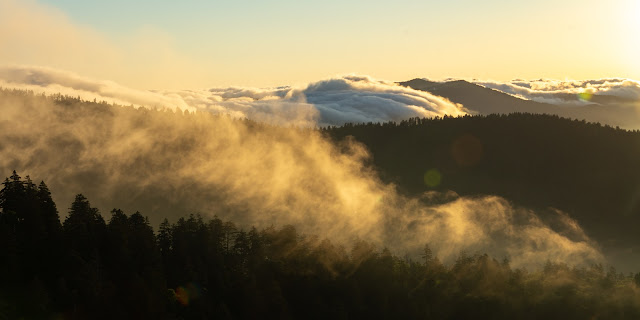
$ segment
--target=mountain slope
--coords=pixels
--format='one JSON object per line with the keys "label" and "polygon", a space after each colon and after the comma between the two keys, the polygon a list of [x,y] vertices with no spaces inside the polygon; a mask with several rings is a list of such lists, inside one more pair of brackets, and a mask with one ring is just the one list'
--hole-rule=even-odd
{"label": "mountain slope", "polygon": [[554,105],[521,99],[493,89],[487,88],[462,80],[451,81],[442,83],[429,81],[422,79],[415,79],[408,81],[399,83],[400,85],[442,96],[456,103],[463,104],[466,108],[482,114],[522,112],[556,114],[562,112],[561,108]]}
{"label": "mountain slope", "polygon": [[[431,190],[443,191],[451,190],[466,196],[489,194],[502,196],[524,206],[543,211],[551,207],[564,211],[577,221],[610,252],[622,248],[640,247],[640,234],[636,231],[640,222],[640,160],[640,132],[617,130],[608,126],[571,120],[548,115],[514,114],[438,119],[414,119],[397,124],[348,126],[327,129],[328,133],[336,142],[350,135],[365,145],[372,152],[371,162],[385,181],[394,183],[405,193],[415,196]],[[430,187],[425,181],[425,173],[434,170],[440,175],[439,184]]]}
{"label": "mountain slope", "polygon": [[593,95],[588,105],[575,105],[576,97],[572,94],[566,94],[566,103],[557,105],[521,99],[498,90],[488,88],[462,80],[443,82],[435,82],[422,79],[415,79],[399,83],[400,85],[427,92],[447,98],[453,102],[461,104],[473,113],[486,115],[491,114],[507,114],[515,112],[519,112],[556,115],[569,118],[618,126],[629,129],[640,129],[640,116],[637,110],[637,101],[625,98],[607,95]]}

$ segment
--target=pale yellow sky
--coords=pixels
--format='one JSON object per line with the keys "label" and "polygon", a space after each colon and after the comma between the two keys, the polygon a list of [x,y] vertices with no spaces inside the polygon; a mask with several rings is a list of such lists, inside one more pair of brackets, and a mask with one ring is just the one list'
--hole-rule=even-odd
{"label": "pale yellow sky", "polygon": [[640,79],[640,2],[633,0],[589,1],[566,0],[516,1],[490,0],[486,1],[454,0],[445,3],[405,0],[393,4],[375,1],[304,3],[281,0],[269,3],[246,1],[241,4],[196,1],[184,2],[179,6],[162,2],[130,4],[121,0],[109,2],[109,6],[71,0],[0,0],[0,64],[36,65],[68,70],[85,76],[113,81],[140,89],[179,89],[237,85],[258,87],[301,84],[336,75],[355,73],[396,81],[420,77],[439,79],[451,77],[505,80],[520,78],[586,79],[609,77]]}

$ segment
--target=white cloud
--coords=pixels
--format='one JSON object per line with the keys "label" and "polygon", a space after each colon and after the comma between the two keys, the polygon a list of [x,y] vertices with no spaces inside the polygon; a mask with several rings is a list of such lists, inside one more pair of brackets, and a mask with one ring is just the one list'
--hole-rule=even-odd
{"label": "white cloud", "polygon": [[411,117],[429,117],[449,115],[457,116],[466,114],[464,108],[445,99],[428,93],[403,87],[391,82],[377,80],[364,76],[343,76],[315,82],[302,87],[254,88],[217,88],[196,90],[148,91],[132,89],[110,81],[94,80],[68,72],[44,67],[24,66],[9,66],[0,68],[0,85],[53,93],[59,92],[74,96],[78,95],[85,99],[96,99],[125,104],[133,104],[138,106],[176,108],[223,113],[271,123],[305,125],[339,125],[349,122],[375,122],[398,121]]}
{"label": "white cloud", "polygon": [[627,79],[609,79],[587,80],[552,80],[540,79],[538,80],[515,80],[508,82],[486,81],[474,81],[476,84],[491,88],[529,100],[546,103],[557,104],[583,104],[590,103],[588,99],[581,99],[578,95],[585,92],[595,95],[601,95],[612,96],[620,99],[620,101],[633,102],[640,100],[640,83],[636,81]]}

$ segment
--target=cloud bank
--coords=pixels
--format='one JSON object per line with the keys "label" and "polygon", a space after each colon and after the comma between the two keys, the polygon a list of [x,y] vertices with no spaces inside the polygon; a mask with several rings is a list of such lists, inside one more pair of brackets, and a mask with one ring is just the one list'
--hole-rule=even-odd
{"label": "cloud bank", "polygon": [[131,104],[148,107],[175,108],[221,113],[269,123],[303,125],[339,125],[347,123],[398,121],[411,117],[458,116],[467,114],[464,108],[445,99],[428,93],[403,87],[391,82],[383,81],[364,76],[345,76],[314,82],[302,87],[254,88],[242,88],[236,87],[195,90],[149,91],[135,90],[110,81],[94,80],[68,72],[44,67],[14,66],[0,67],[0,86],[33,90],[38,92],[59,93],[80,97],[90,100],[95,99],[127,105]]}
{"label": "cloud bank", "polygon": [[581,105],[593,103],[598,103],[598,99],[593,101],[594,96],[607,96],[611,98],[607,102],[624,103],[637,103],[640,99],[640,82],[627,79],[617,79],[582,80],[547,80],[543,79],[535,80],[515,80],[508,82],[484,81],[473,81],[478,85],[497,90],[525,99],[544,103],[557,104],[572,104]]}

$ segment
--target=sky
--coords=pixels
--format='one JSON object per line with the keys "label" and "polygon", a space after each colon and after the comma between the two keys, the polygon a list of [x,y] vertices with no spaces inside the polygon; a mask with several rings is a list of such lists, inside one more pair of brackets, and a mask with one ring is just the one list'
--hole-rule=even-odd
{"label": "sky", "polygon": [[587,1],[569,0],[507,1],[503,0],[397,1],[326,0],[218,1],[193,0],[175,1],[0,0],[0,64],[40,66],[62,69],[89,77],[114,81],[138,89],[176,89],[230,86],[268,87],[302,84],[337,75],[362,74],[393,81],[422,77],[433,79],[458,78],[503,80],[522,79],[594,79],[610,77],[640,79],[640,2],[636,0]]}

